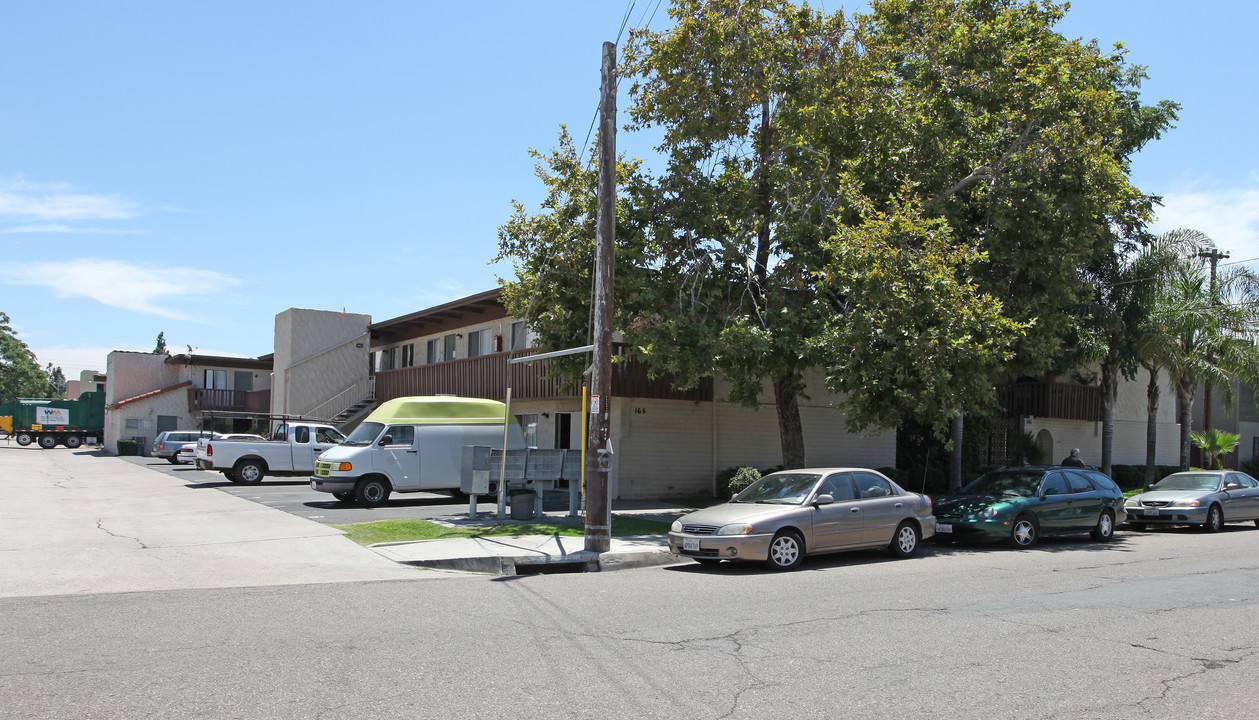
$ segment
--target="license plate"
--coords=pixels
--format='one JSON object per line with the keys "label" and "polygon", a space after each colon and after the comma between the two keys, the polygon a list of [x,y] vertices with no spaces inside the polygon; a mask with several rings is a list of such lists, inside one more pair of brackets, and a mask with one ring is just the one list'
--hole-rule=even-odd
{"label": "license plate", "polygon": [[1155,507],[1145,507],[1143,510],[1143,516],[1159,516],[1160,512],[1159,508]]}
{"label": "license plate", "polygon": [[316,481],[312,479],[310,482],[311,488],[313,490],[317,490],[317,481]]}
{"label": "license plate", "polygon": [[937,523],[936,528],[936,533],[951,533],[953,529],[951,524],[945,523]]}
{"label": "license plate", "polygon": [[700,542],[698,539],[690,538],[683,538],[683,550],[696,552],[700,551]]}

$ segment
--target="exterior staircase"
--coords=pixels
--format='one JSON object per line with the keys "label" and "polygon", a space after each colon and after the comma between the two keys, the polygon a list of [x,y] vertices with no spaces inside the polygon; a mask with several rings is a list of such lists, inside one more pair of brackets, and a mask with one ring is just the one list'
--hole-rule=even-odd
{"label": "exterior staircase", "polygon": [[335,415],[330,421],[332,425],[343,431],[351,424],[357,425],[357,421],[361,421],[361,417],[376,406],[376,402],[375,397],[373,393]]}

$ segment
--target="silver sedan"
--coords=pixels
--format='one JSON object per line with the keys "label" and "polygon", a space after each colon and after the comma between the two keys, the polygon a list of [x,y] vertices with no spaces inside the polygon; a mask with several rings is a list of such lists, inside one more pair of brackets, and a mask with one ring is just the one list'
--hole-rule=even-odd
{"label": "silver sedan", "polygon": [[921,540],[935,535],[935,522],[929,497],[909,492],[878,472],[861,468],[821,468],[780,471],[763,477],[725,503],[692,513],[676,520],[669,534],[670,551],[707,565],[726,560],[764,561],[777,570],[795,568],[806,555],[852,550],[887,547],[897,558],[913,556]]}
{"label": "silver sedan", "polygon": [[1174,473],[1162,479],[1148,491],[1128,498],[1125,505],[1130,528],[1139,531],[1154,525],[1197,525],[1207,532],[1218,532],[1226,522],[1254,521],[1259,526],[1259,481],[1242,472],[1227,471],[1190,471]]}

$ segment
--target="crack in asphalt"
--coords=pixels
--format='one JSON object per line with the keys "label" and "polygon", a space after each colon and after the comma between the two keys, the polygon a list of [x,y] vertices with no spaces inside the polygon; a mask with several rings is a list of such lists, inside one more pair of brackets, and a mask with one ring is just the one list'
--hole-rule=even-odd
{"label": "crack in asphalt", "polygon": [[115,534],[103,526],[103,518],[98,520],[96,525],[98,529],[113,537],[117,538],[134,540],[139,546],[143,550],[148,548],[142,541],[135,537]]}
{"label": "crack in asphalt", "polygon": [[1187,659],[1199,664],[1199,669],[1167,679],[1159,680],[1164,689],[1156,695],[1148,696],[1135,703],[1135,707],[1139,708],[1152,717],[1160,716],[1153,708],[1145,707],[1145,703],[1157,700],[1166,700],[1167,696],[1173,689],[1175,683],[1216,670],[1222,669],[1238,664],[1255,655],[1255,651],[1252,649],[1236,658],[1226,658],[1218,659],[1187,657],[1178,654],[1137,645],[1133,646]]}

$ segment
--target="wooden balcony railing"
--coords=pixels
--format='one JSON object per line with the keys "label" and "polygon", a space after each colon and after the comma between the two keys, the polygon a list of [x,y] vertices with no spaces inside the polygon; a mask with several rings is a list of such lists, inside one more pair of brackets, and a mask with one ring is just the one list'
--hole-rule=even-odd
{"label": "wooden balcony railing", "polygon": [[[500,400],[505,399],[509,367],[513,399],[537,399],[580,396],[580,386],[548,376],[552,361],[508,364],[509,353],[503,352],[478,357],[377,372],[376,377],[376,400],[383,401],[406,396],[444,394]],[[644,363],[634,360],[612,363],[612,396],[701,401],[712,400],[712,381],[708,378],[693,390],[675,391],[667,378],[651,379]],[[537,354],[536,348],[510,354],[514,358]]]}
{"label": "wooden balcony railing", "polygon": [[1007,417],[1030,416],[1057,419],[1096,421],[1102,420],[1102,395],[1099,387],[1049,382],[1033,382],[1029,383],[1013,383],[996,386],[997,396],[1003,415]]}
{"label": "wooden balcony railing", "polygon": [[270,390],[244,391],[218,389],[188,388],[188,399],[189,409],[194,412],[210,410],[258,412],[268,412],[270,408]]}

